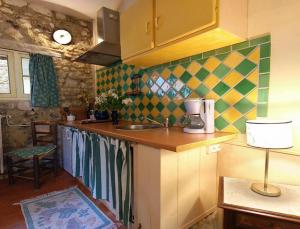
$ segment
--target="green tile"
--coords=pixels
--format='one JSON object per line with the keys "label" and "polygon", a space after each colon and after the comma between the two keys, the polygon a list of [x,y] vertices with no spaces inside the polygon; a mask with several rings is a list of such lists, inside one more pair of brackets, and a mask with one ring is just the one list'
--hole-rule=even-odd
{"label": "green tile", "polygon": [[264,43],[270,42],[271,40],[271,39],[270,35],[266,35],[266,36],[255,38],[250,40],[250,46],[253,46],[258,45]]}
{"label": "green tile", "polygon": [[221,61],[222,61],[231,53],[223,53],[225,54],[220,54],[215,57],[220,60]]}
{"label": "green tile", "polygon": [[125,120],[129,120],[129,114],[127,113],[125,113],[123,117]]}
{"label": "green tile", "polygon": [[237,71],[243,75],[243,76],[247,76],[256,66],[256,64],[252,62],[247,59],[243,60],[235,69]]}
{"label": "green tile", "polygon": [[153,110],[154,106],[151,102],[149,102],[146,107],[147,107],[148,111],[152,112],[151,111]]}
{"label": "green tile", "polygon": [[270,74],[268,73],[263,73],[265,74],[260,74],[259,77],[259,88],[268,87],[269,87]]}
{"label": "green tile", "polygon": [[150,101],[152,99],[154,95],[152,91],[149,90],[146,95],[146,96]]}
{"label": "green tile", "polygon": [[196,76],[200,81],[204,81],[209,74],[209,71],[207,70],[203,67],[196,73]]}
{"label": "green tile", "polygon": [[157,122],[163,123],[165,119],[165,117],[163,117],[160,113],[157,117],[156,116],[154,120],[159,121]]}
{"label": "green tile", "polygon": [[245,117],[241,117],[241,118],[234,122],[233,124],[241,133],[245,133],[246,131],[246,123],[247,119]]}
{"label": "green tile", "polygon": [[177,66],[178,65],[171,65],[173,66],[169,66],[168,68],[172,73],[174,71]]}
{"label": "green tile", "polygon": [[123,79],[125,81],[130,77],[126,74],[124,74]]}
{"label": "green tile", "polygon": [[97,87],[100,87],[100,82],[99,81],[96,83]]}
{"label": "green tile", "polygon": [[227,66],[221,63],[213,72],[219,79],[222,79],[230,70],[231,69]]}
{"label": "green tile", "polygon": [[174,99],[174,98],[177,94],[176,90],[172,88],[168,90],[170,91],[167,92],[167,94],[170,99]]}
{"label": "green tile", "polygon": [[255,88],[256,85],[249,81],[250,80],[244,79],[242,81],[237,84],[234,88],[239,92],[244,95],[248,94],[251,90]]}
{"label": "green tile", "polygon": [[191,60],[195,60],[202,59],[203,58],[203,54],[201,53],[196,55],[191,56]]}
{"label": "green tile", "polygon": [[164,105],[160,102],[156,105],[157,110],[160,112],[164,109]]}
{"label": "green tile", "polygon": [[215,50],[210,50],[212,51],[204,52],[203,55],[204,58],[209,57],[215,55]]}
{"label": "green tile", "polygon": [[118,85],[117,88],[118,91],[122,91],[122,89],[121,85]]}
{"label": "green tile", "polygon": [[249,48],[238,50],[238,52],[245,56],[245,57],[249,55],[248,54],[252,52],[256,47],[249,47]]}
{"label": "green tile", "polygon": [[128,90],[129,86],[126,84],[124,84],[123,89],[124,93],[125,92]]}
{"label": "green tile", "polygon": [[187,58],[183,58],[178,60],[180,62],[178,63],[183,63],[190,62],[191,58],[189,57],[185,57]]}
{"label": "green tile", "polygon": [[215,103],[215,110],[219,112],[220,113],[224,112],[230,105],[225,102],[224,100],[220,99]]}
{"label": "green tile", "polygon": [[167,107],[170,112],[173,112],[177,107],[177,105],[173,102],[171,101],[167,106]]}
{"label": "green tile", "polygon": [[167,80],[167,82],[171,85],[173,85],[177,80],[176,75],[175,77],[172,73]]}
{"label": "green tile", "polygon": [[182,63],[180,64],[184,67],[183,68],[187,69],[190,64],[190,62],[184,62],[186,63]]}
{"label": "green tile", "polygon": [[225,47],[220,48],[214,51],[216,52],[214,53],[219,54],[226,53],[231,51],[231,46],[227,46]]}
{"label": "green tile", "polygon": [[180,109],[184,112],[186,112],[186,109],[183,101],[179,106]]}
{"label": "green tile", "polygon": [[116,82],[121,82],[122,79],[121,78],[119,74],[116,80],[118,81]]}
{"label": "green tile", "polygon": [[165,95],[165,92],[160,88],[159,90],[158,88],[157,95],[160,99],[161,98]]}
{"label": "green tile", "polygon": [[228,126],[229,123],[220,115],[220,116],[215,119],[215,127],[219,130],[221,130]]}
{"label": "green tile", "polygon": [[192,76],[189,72],[185,71],[180,78],[181,79],[183,83],[187,83],[191,78]]}
{"label": "green tile", "polygon": [[203,58],[205,59],[196,60],[199,64],[204,65],[208,59],[209,58]]}
{"label": "green tile", "polygon": [[267,88],[262,88],[264,89],[259,89],[258,92],[258,102],[268,102],[269,89]]}
{"label": "green tile", "polygon": [[145,118],[143,114],[140,114],[138,117],[139,121],[143,121]]}
{"label": "green tile", "polygon": [[209,93],[209,89],[203,84],[201,84],[195,91],[200,97],[204,97]]}
{"label": "green tile", "polygon": [[271,55],[271,47],[270,43],[265,43],[267,44],[262,44],[260,48],[260,58],[270,57]]}
{"label": "green tile", "polygon": [[270,58],[265,58],[260,60],[260,65],[259,72],[261,73],[265,73],[270,72]]}
{"label": "green tile", "polygon": [[97,92],[98,95],[102,92],[98,89]]}
{"label": "green tile", "polygon": [[180,90],[180,94],[184,97],[182,98],[187,98],[192,92],[190,88],[186,86],[182,86],[184,87]]}
{"label": "green tile", "polygon": [[142,104],[144,103],[140,103],[138,106],[139,110],[141,111],[146,107]]}
{"label": "green tile", "polygon": [[249,47],[249,41],[245,41],[243,42],[242,42],[232,45],[232,50],[237,50]]}
{"label": "green tile", "polygon": [[251,110],[255,105],[250,102],[250,101],[245,98],[241,99],[240,101],[235,104],[234,103],[234,107],[241,113],[244,114]]}
{"label": "green tile", "polygon": [[222,82],[219,82],[213,89],[214,92],[220,96],[221,96],[227,92],[230,88],[229,86]]}
{"label": "green tile", "polygon": [[267,117],[268,111],[268,104],[266,103],[262,103],[264,104],[258,104],[257,107],[257,117]]}
{"label": "green tile", "polygon": [[131,120],[135,121],[137,117],[136,117],[135,113],[132,113],[130,116]]}
{"label": "green tile", "polygon": [[167,118],[169,118],[169,122],[171,125],[171,126],[175,124],[177,120],[175,116],[172,114]]}
{"label": "green tile", "polygon": [[174,60],[176,61],[171,61],[171,65],[178,65],[179,64],[179,60]]}

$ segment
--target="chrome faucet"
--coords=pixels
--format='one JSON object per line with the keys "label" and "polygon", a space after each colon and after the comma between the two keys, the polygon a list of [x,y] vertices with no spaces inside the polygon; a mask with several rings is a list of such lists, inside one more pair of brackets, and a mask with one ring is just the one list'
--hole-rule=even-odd
{"label": "chrome faucet", "polygon": [[166,118],[163,123],[161,123],[148,117],[146,117],[147,120],[151,122],[155,123],[164,127],[167,128],[169,127],[169,120],[170,119]]}

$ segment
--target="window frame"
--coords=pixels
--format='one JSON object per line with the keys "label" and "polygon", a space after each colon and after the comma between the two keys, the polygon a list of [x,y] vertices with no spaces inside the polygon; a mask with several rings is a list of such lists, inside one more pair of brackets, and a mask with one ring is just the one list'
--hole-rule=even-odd
{"label": "window frame", "polygon": [[0,100],[30,100],[30,94],[24,94],[23,75],[22,62],[22,58],[29,58],[29,53],[22,52],[3,49],[0,49],[0,54],[5,55],[8,57],[8,67],[9,75],[10,93],[0,93]]}

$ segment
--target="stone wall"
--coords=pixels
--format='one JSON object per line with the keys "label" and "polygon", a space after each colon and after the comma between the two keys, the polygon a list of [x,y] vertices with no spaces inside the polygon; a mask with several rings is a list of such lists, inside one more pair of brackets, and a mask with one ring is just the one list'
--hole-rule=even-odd
{"label": "stone wall", "polygon": [[[79,63],[73,62],[72,59],[90,48],[92,43],[92,22],[79,19],[57,12],[52,11],[42,6],[35,3],[30,3],[24,0],[0,0],[0,39],[18,42],[22,44],[30,44],[48,48],[62,54],[62,58],[54,58],[55,65],[57,74],[60,97],[60,107],[75,105],[82,105],[82,101],[77,97],[81,93],[86,92],[93,96],[94,92],[94,78],[91,66]],[[12,116],[11,123],[28,123],[32,120],[53,119],[60,119],[59,109],[47,109],[35,108],[33,112],[29,101],[6,101],[0,100],[0,114],[7,114]],[[3,133],[4,151],[24,146],[31,142],[30,133],[30,128],[22,127],[23,128],[7,127],[5,123],[3,125]],[[69,45],[60,45],[53,41],[52,36],[53,31],[58,28],[66,28],[72,35],[72,43]]]}

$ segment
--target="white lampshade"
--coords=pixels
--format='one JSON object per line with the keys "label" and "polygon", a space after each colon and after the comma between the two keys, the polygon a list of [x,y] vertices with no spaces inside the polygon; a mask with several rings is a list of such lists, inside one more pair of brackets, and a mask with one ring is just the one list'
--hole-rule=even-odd
{"label": "white lampshade", "polygon": [[263,148],[276,149],[281,149],[288,148],[292,147],[292,121],[288,121],[266,120],[248,120],[246,122],[247,144],[251,146]]}

